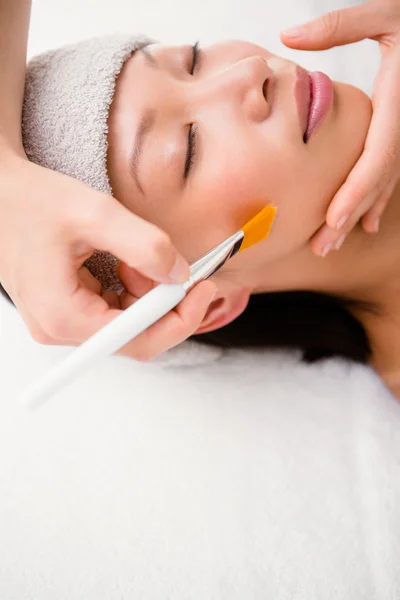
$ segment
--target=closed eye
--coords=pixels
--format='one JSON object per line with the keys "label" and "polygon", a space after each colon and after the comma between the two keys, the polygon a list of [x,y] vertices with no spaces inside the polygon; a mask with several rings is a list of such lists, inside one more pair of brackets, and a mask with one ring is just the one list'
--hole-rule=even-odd
{"label": "closed eye", "polygon": [[189,71],[191,75],[195,75],[194,74],[196,70],[199,66],[201,50],[200,52],[200,42],[197,42],[193,45],[192,50],[192,63],[190,71]]}
{"label": "closed eye", "polygon": [[[189,129],[188,138],[187,151],[185,164],[184,171],[184,178],[185,182],[188,179],[192,165],[193,165],[196,152],[196,134],[197,128],[192,124]],[[194,73],[198,70],[199,66],[201,53],[200,48],[200,42],[196,42],[192,48],[192,62],[191,67],[189,71],[190,75],[194,75]]]}
{"label": "closed eye", "polygon": [[193,164],[196,153],[196,137],[197,127],[192,124],[189,129],[188,139],[187,152],[184,171],[184,180],[187,180],[190,173],[190,170]]}

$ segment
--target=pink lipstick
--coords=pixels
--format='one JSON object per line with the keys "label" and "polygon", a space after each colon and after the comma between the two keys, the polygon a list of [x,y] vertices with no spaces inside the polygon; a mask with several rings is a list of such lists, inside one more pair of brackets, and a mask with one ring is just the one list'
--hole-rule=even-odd
{"label": "pink lipstick", "polygon": [[333,86],[332,82],[328,76],[321,72],[315,72],[309,73],[300,67],[296,67],[296,76],[294,86],[294,93],[298,110],[301,129],[301,134],[305,143],[307,143],[323,121],[331,106],[333,101]]}
{"label": "pink lipstick", "polygon": [[305,144],[307,143],[314,133],[315,133],[327,114],[333,102],[333,85],[331,79],[325,74],[321,72],[313,72],[309,74],[310,86],[310,101],[307,126],[304,137]]}

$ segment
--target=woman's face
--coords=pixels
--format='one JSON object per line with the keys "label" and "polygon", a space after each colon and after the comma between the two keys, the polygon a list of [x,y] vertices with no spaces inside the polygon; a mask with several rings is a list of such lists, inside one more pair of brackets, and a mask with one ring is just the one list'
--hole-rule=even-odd
{"label": "woman's face", "polygon": [[135,53],[126,63],[119,78],[110,114],[108,167],[114,194],[130,210],[167,231],[175,245],[190,262],[239,229],[268,203],[277,207],[277,214],[272,232],[266,240],[232,259],[238,272],[251,266],[258,267],[297,252],[323,223],[328,205],[361,153],[371,115],[370,101],[364,93],[349,85],[334,83],[333,101],[322,123],[308,141],[304,141],[304,123],[300,117],[295,97],[295,83],[302,71],[294,64],[250,43],[233,41],[202,48],[195,52],[191,46],[168,46],[155,44]]}

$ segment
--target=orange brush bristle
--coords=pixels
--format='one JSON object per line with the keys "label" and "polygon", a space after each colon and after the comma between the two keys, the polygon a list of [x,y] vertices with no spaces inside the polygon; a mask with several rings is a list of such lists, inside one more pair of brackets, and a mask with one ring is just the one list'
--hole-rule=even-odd
{"label": "orange brush bristle", "polygon": [[269,234],[274,220],[277,209],[274,207],[268,205],[257,214],[241,228],[244,233],[244,238],[241,246],[239,252],[250,247],[266,238]]}

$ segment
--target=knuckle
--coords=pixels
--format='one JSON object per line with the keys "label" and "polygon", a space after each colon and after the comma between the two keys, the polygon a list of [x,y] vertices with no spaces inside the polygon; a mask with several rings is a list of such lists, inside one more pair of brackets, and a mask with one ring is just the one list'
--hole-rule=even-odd
{"label": "knuckle", "polygon": [[373,203],[372,202],[371,210],[375,207],[380,207],[381,205],[386,206],[386,205],[389,200],[391,195],[390,190],[388,185],[379,188],[375,199]]}
{"label": "knuckle", "polygon": [[370,206],[372,206],[377,200],[383,196],[388,196],[389,182],[390,178],[385,171],[385,172],[376,183],[375,187],[373,191],[374,192],[371,198]]}
{"label": "knuckle", "polygon": [[150,247],[150,253],[152,257],[159,261],[161,259],[164,263],[170,256],[172,262],[173,254],[171,251],[171,239],[168,234],[160,230],[156,230],[153,234],[149,247]]}
{"label": "knuckle", "polygon": [[100,194],[95,194],[89,199],[88,197],[85,202],[77,203],[68,213],[70,226],[75,229],[80,227],[84,231],[90,230],[92,227],[101,226],[105,226],[109,220],[109,200],[107,196]]}
{"label": "knuckle", "polygon": [[321,17],[319,22],[320,32],[324,38],[330,36],[334,37],[340,29],[341,17],[341,11],[330,11]]}
{"label": "knuckle", "polygon": [[160,254],[164,253],[170,249],[171,240],[168,234],[160,230],[158,230],[153,233],[152,240],[152,245],[153,251]]}
{"label": "knuckle", "polygon": [[386,207],[388,203],[390,198],[390,194],[386,192],[381,195],[377,200],[371,210],[372,211],[373,211],[380,216]]}
{"label": "knuckle", "polygon": [[384,153],[383,164],[383,179],[388,180],[390,177],[394,167],[394,165],[398,159],[399,153],[398,145],[394,143],[390,143],[386,148]]}
{"label": "knuckle", "polygon": [[52,345],[55,341],[41,329],[37,328],[32,329],[31,327],[30,330],[30,334],[34,341],[42,345]]}
{"label": "knuckle", "polygon": [[107,198],[100,195],[93,197],[92,201],[85,203],[82,213],[82,219],[85,225],[89,227],[98,224],[103,224],[107,222],[109,217],[109,202]]}
{"label": "knuckle", "polygon": [[[397,140],[393,139],[387,144],[385,151],[385,154],[390,158],[394,159],[398,157],[399,151]],[[391,136],[396,137],[396,130],[394,127],[391,132]]]}
{"label": "knuckle", "polygon": [[62,314],[58,313],[52,313],[52,314],[43,318],[41,324],[43,328],[47,335],[54,339],[59,340],[64,339],[65,335],[66,327],[66,319]]}
{"label": "knuckle", "polygon": [[400,6],[399,2],[383,2],[379,1],[376,5],[380,13],[381,17],[384,21],[387,28],[391,31],[396,31],[398,30],[400,14]]}

